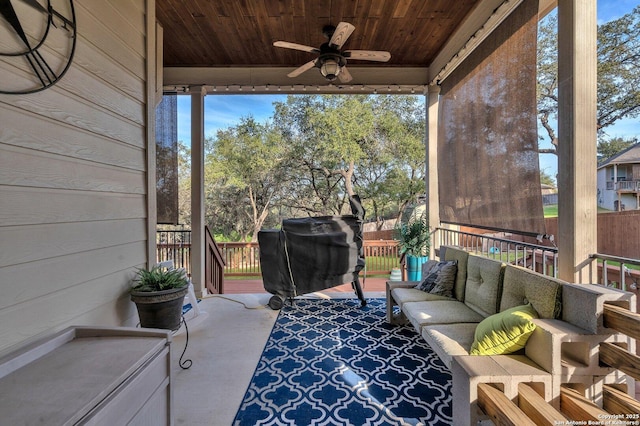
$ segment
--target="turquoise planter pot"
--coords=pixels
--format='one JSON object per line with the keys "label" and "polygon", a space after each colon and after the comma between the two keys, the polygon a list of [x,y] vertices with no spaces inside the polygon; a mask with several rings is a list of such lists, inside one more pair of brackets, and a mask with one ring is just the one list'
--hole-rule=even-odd
{"label": "turquoise planter pot", "polygon": [[428,257],[424,256],[418,257],[409,255],[406,257],[407,261],[407,277],[408,281],[422,281],[422,265],[428,261]]}

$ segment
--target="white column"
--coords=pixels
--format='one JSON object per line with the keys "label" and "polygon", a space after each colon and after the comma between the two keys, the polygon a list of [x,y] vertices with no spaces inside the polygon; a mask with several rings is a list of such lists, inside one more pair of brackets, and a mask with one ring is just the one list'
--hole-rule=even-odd
{"label": "white column", "polygon": [[597,252],[597,186],[596,163],[596,112],[597,100],[596,91],[597,37],[596,0],[558,0],[558,74],[559,78],[558,165],[559,204],[558,241],[559,257],[558,261],[559,277],[570,282],[584,283],[589,281],[588,267],[590,254]]}
{"label": "white column", "polygon": [[193,284],[196,294],[200,297],[206,292],[204,287],[205,267],[205,240],[204,235],[205,229],[204,220],[205,216],[204,195],[204,102],[205,90],[203,86],[190,87],[191,97],[191,224],[192,234],[191,257],[191,271]]}
{"label": "white column", "polygon": [[[427,126],[426,139],[426,170],[425,175],[428,218],[429,222],[428,224],[433,236],[433,230],[440,225],[438,183],[438,169],[437,165],[438,159],[438,132],[439,102],[440,86],[436,85],[432,85],[428,86],[426,113]],[[432,260],[435,257],[434,249],[438,239],[431,238],[431,250],[429,256]]]}

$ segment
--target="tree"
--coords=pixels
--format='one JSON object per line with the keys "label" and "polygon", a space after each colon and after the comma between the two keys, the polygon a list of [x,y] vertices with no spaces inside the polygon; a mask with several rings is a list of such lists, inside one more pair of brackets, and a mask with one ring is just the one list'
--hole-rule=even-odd
{"label": "tree", "polygon": [[543,170],[540,170],[540,183],[545,185],[549,185],[555,187],[556,183],[554,178]]}
{"label": "tree", "polygon": [[289,166],[298,177],[292,176],[289,198],[290,207],[306,211],[310,214],[340,214],[346,205],[346,197],[355,194],[353,186],[356,166],[366,157],[365,148],[374,132],[374,118],[369,97],[360,95],[353,96],[327,95],[308,95],[306,96],[288,96],[286,103],[276,103],[274,121],[289,146]]}
{"label": "tree", "polygon": [[609,140],[608,141],[602,140],[598,142],[597,149],[598,156],[603,159],[607,159],[639,142],[637,138],[631,139],[625,139],[618,137]]}
{"label": "tree", "polygon": [[424,104],[415,96],[318,95],[314,96],[290,96],[284,103],[276,103],[274,123],[281,131],[290,148],[288,168],[294,176],[287,180],[290,185],[288,207],[312,214],[336,214],[345,213],[347,196],[358,193],[364,201],[365,208],[377,218],[390,213],[397,216],[411,200],[424,193],[424,165],[425,157],[424,134]]}
{"label": "tree", "polygon": [[408,205],[416,200],[418,196],[425,193],[425,125],[424,104],[415,96],[379,96],[374,98],[376,122],[376,139],[379,143],[368,146],[371,152],[368,156],[369,160],[367,167],[363,167],[358,180],[359,191],[365,201],[365,206],[376,220],[377,228],[381,229],[384,217],[400,217]]}
{"label": "tree", "polygon": [[[620,18],[598,26],[597,103],[597,126],[599,138],[604,138],[606,128],[623,118],[634,118],[640,114],[640,74],[637,70],[640,66],[640,5],[630,13]],[[557,154],[558,141],[553,123],[557,118],[558,105],[557,90],[557,17],[555,13],[546,17],[540,26],[538,41],[538,114],[542,126],[546,131],[553,148],[539,149],[541,153]]]}
{"label": "tree", "polygon": [[212,151],[206,155],[205,174],[207,200],[227,210],[228,214],[222,215],[221,219],[232,217],[235,223],[235,231],[239,233],[243,239],[250,235],[252,241],[257,241],[257,234],[267,219],[275,198],[279,196],[279,188],[284,176],[281,165],[285,148],[279,135],[269,123],[261,124],[250,118],[243,118],[237,126],[218,131],[216,137],[212,139]]}
{"label": "tree", "polygon": [[191,151],[182,141],[178,141],[178,184],[179,188],[178,195],[179,224],[190,225],[191,223],[191,164],[190,160],[191,156]]}
{"label": "tree", "polygon": [[[283,217],[292,217],[341,214],[348,213],[348,195],[359,194],[365,203],[365,208],[377,218],[400,215],[407,205],[425,191],[424,103],[417,96],[377,96],[304,95],[288,97],[286,102],[275,102],[273,120],[258,124],[253,118],[243,118],[239,124],[220,131],[214,137],[205,139],[205,173],[206,221],[216,235],[235,240],[255,239],[261,227],[277,227]],[[188,162],[188,151],[184,150],[181,158]]]}

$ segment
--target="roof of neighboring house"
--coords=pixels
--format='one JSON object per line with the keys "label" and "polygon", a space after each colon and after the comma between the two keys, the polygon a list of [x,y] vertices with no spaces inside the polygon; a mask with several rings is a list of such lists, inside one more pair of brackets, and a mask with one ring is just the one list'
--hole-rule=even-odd
{"label": "roof of neighboring house", "polygon": [[636,143],[628,148],[604,160],[598,164],[598,169],[608,166],[616,164],[623,164],[640,163],[640,143]]}

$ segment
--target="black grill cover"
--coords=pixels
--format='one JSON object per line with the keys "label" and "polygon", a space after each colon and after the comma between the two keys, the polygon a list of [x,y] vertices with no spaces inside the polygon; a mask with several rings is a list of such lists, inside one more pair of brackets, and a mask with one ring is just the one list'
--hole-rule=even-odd
{"label": "black grill cover", "polygon": [[282,230],[265,230],[258,233],[261,268],[265,290],[284,299],[307,293],[318,291],[351,282],[354,286],[357,294],[362,300],[358,277],[365,264],[363,253],[362,220],[363,211],[358,202],[355,208],[352,201],[352,210],[359,215],[327,216],[286,219],[282,221]]}

